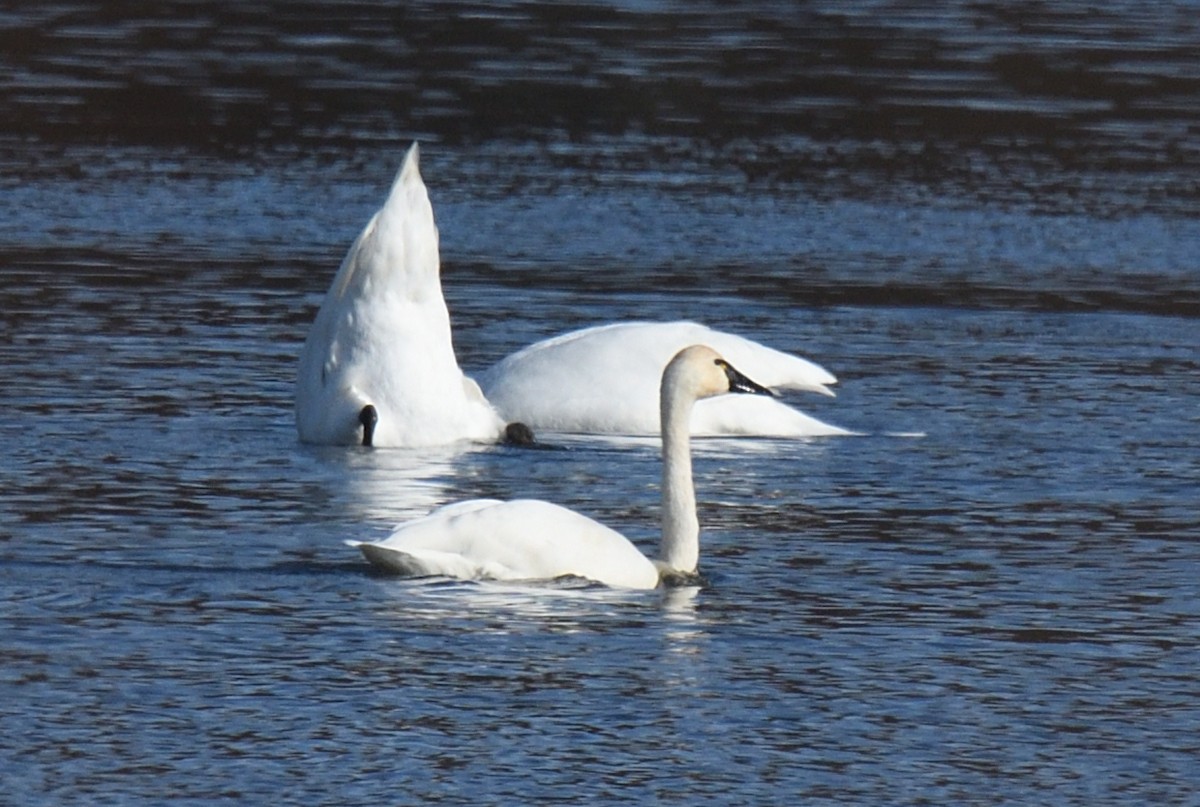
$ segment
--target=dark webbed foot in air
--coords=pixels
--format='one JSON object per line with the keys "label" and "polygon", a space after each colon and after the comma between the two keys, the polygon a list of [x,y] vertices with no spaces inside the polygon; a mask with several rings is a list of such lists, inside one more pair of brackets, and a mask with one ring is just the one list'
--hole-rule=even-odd
{"label": "dark webbed foot in air", "polygon": [[525,424],[520,422],[512,422],[507,425],[505,430],[503,442],[507,445],[523,447],[530,447],[536,444],[535,436],[531,428]]}
{"label": "dark webbed foot in air", "polygon": [[367,404],[361,410],[358,419],[363,428],[363,432],[362,445],[366,447],[373,447],[373,437],[375,428],[378,422],[378,414],[376,409],[372,404]]}
{"label": "dark webbed foot in air", "polygon": [[515,422],[507,424],[502,442],[503,445],[526,449],[545,450],[566,450],[563,446],[541,443],[536,440],[533,430],[526,424],[519,422]]}

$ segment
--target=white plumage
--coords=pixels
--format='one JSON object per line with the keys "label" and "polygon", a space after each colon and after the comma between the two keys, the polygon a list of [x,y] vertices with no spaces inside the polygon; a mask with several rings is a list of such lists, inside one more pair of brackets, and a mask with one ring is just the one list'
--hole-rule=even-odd
{"label": "white plumage", "polygon": [[[681,348],[693,344],[708,344],[765,387],[809,391],[832,396],[828,386],[836,383],[836,378],[815,363],[694,322],[628,322],[591,327],[536,343],[506,357],[478,377],[487,398],[506,420],[524,422],[536,431],[640,435],[659,433],[658,378],[667,363]],[[845,430],[819,421],[772,398],[752,396],[727,396],[698,401],[691,415],[692,435],[750,435],[792,437],[845,434]],[[615,379],[620,368],[620,383],[596,379]]]}
{"label": "white plumage", "polygon": [[448,312],[442,294],[439,276],[438,236],[429,199],[418,169],[418,148],[415,143],[407,154],[384,206],[375,214],[349,250],[323,302],[302,349],[296,391],[297,430],[302,441],[321,444],[358,443],[363,437],[362,410],[370,404],[378,417],[371,440],[375,446],[418,446],[443,444],[461,440],[497,440],[505,426],[473,381],[461,372],[454,353]]}
{"label": "white plumage", "polygon": [[[660,397],[663,462],[661,523],[662,529],[658,560],[649,560],[624,536],[593,520],[561,506],[538,500],[472,500],[442,507],[427,516],[399,526],[387,539],[376,543],[350,541],[374,566],[409,576],[444,576],[463,579],[543,580],[575,575],[616,587],[649,588],[656,586],[663,575],[690,575],[696,572],[699,555],[699,531],[690,453],[688,419],[695,401],[733,391],[769,394],[768,390],[741,375],[710,347],[696,345],[680,351],[663,372]],[[620,376],[607,381],[619,383]]]}
{"label": "white plumage", "polygon": [[[538,431],[634,435],[658,434],[657,385],[664,366],[677,351],[690,344],[709,344],[770,387],[813,391],[828,395],[835,378],[816,364],[743,338],[689,322],[629,322],[589,328],[536,343],[502,360],[482,375],[484,390],[461,371],[454,353],[448,313],[441,290],[437,230],[429,197],[418,168],[418,146],[411,146],[386,201],[352,245],[319,310],[302,349],[295,395],[297,430],[301,441],[322,444],[368,443],[377,446],[429,446],[465,440],[495,441],[504,434],[506,422],[522,422]],[[694,434],[709,435],[815,436],[847,433],[775,400],[737,396],[703,401],[696,406],[689,422]],[[622,383],[608,381],[619,364]]]}

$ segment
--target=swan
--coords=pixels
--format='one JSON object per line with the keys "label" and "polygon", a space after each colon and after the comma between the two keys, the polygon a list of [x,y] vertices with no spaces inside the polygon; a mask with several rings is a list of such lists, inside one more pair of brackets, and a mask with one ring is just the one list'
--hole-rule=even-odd
{"label": "swan", "polygon": [[502,438],[507,426],[484,396],[477,384],[460,370],[453,349],[449,317],[440,286],[438,235],[428,194],[418,169],[419,151],[416,142],[409,148],[384,205],[371,219],[350,248],[321,305],[301,351],[295,394],[296,422],[299,439],[306,443],[388,446],[431,446],[463,440],[492,441]]}
{"label": "swan", "polygon": [[[478,376],[484,394],[505,420],[521,421],[536,431],[648,435],[658,434],[657,381],[662,369],[675,353],[689,344],[706,344],[721,352],[730,362],[767,387],[803,390],[834,396],[828,386],[837,383],[834,376],[816,364],[738,336],[692,322],[627,322],[591,327],[535,343],[506,357]],[[774,399],[756,396],[725,396],[699,401],[692,411],[690,426],[693,435],[747,435],[793,437],[850,434],[846,430],[827,424]],[[594,378],[622,378],[621,384],[595,384]]]}
{"label": "swan", "polygon": [[541,500],[471,500],[444,506],[417,520],[400,525],[385,539],[378,542],[346,541],[357,548],[370,563],[385,570],[409,576],[443,576],[462,579],[545,580],[574,575],[615,587],[648,589],[664,581],[695,576],[699,555],[699,529],[691,464],[689,416],[696,401],[734,391],[772,396],[771,390],[744,376],[711,347],[693,344],[676,354],[663,370],[660,397],[663,469],[662,482],[661,537],[658,560],[649,559],[621,534],[572,510]]}
{"label": "swan", "polygon": [[[301,351],[295,390],[296,427],[300,440],[305,443],[424,447],[470,440],[530,444],[533,430],[650,436],[659,432],[656,389],[663,367],[676,352],[689,344],[709,344],[771,387],[811,390],[830,395],[835,378],[817,365],[751,341],[689,322],[629,322],[584,329],[532,345],[500,361],[483,374],[484,388],[462,372],[455,357],[448,313],[440,284],[438,234],[427,190],[418,169],[419,147],[415,142],[408,150],[388,196],[350,248],[321,305]],[[700,402],[692,414],[691,429],[701,435],[809,436],[846,433],[775,400],[753,396],[728,396]],[[593,379],[608,377],[619,365],[624,384],[600,389]]]}

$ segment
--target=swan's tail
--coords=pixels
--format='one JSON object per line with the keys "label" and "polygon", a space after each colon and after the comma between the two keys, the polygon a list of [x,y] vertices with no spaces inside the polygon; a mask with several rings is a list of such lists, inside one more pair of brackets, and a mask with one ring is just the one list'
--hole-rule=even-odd
{"label": "swan's tail", "polygon": [[422,576],[428,573],[423,564],[410,554],[385,547],[378,544],[352,540],[345,540],[346,545],[358,548],[366,560],[378,569],[392,573],[407,576]]}

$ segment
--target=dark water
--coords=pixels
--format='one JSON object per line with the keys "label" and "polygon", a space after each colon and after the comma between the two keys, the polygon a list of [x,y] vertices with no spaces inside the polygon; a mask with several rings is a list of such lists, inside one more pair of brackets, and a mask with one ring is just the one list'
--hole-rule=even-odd
{"label": "dark water", "polygon": [[[766,3],[468,4],[161,3],[132,17],[108,4],[54,3],[0,9],[0,603],[0,759],[6,803],[523,803],[1200,804],[1200,584],[1200,17],[1194,4]],[[474,370],[539,337],[611,319],[692,317],[806,355],[840,376],[839,398],[792,401],[865,437],[808,441],[705,441],[697,450],[706,587],[648,593],[399,581],[372,576],[341,539],[381,537],[393,523],[462,496],[538,496],[571,505],[654,545],[658,465],[654,443],[568,439],[563,453],[481,447],[415,452],[308,448],[295,443],[290,394],[299,344],[344,251],[383,196],[408,142],[417,137],[441,232],[445,288],[463,366]]]}

